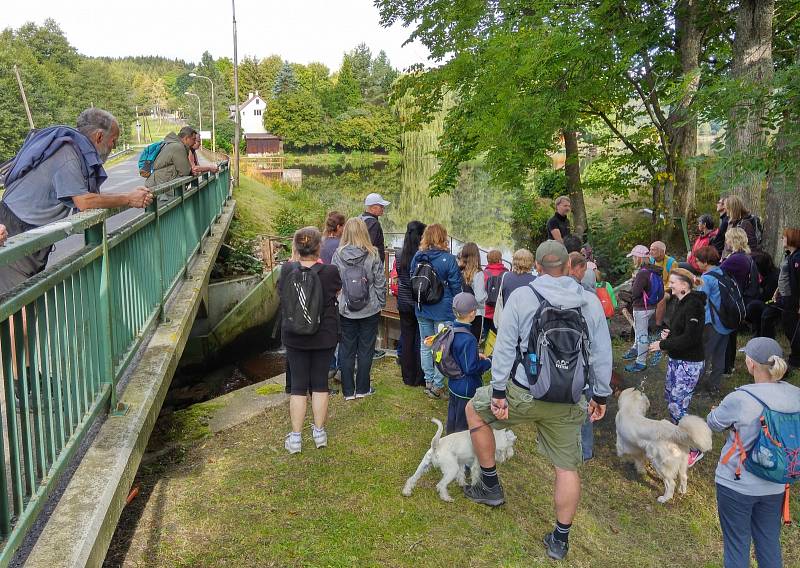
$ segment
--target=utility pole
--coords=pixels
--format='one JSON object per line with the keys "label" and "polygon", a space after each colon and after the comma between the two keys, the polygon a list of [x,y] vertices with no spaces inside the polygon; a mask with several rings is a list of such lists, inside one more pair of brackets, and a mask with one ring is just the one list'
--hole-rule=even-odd
{"label": "utility pole", "polygon": [[35,128],[30,109],[28,103],[26,95],[16,63],[13,67],[15,73],[24,106],[31,131]]}
{"label": "utility pole", "polygon": [[237,32],[235,12],[235,0],[232,0],[233,43],[234,53],[233,67],[235,110],[236,110],[234,148],[234,186],[238,188],[239,184],[240,149],[241,125],[241,118],[239,106],[238,62]]}

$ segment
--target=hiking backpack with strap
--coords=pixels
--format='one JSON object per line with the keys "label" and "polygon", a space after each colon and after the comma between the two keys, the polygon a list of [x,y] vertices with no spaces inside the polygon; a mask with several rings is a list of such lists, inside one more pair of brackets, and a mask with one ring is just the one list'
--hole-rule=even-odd
{"label": "hiking backpack with strap", "polygon": [[754,300],[759,298],[761,293],[760,286],[760,274],[757,266],[755,262],[752,258],[749,258],[750,262],[750,268],[747,286],[746,286],[744,290],[741,290],[743,299],[750,300]]}
{"label": "hiking backpack with strap", "polygon": [[575,404],[579,401],[588,384],[589,370],[589,335],[587,325],[580,308],[562,308],[554,306],[530,286],[539,301],[539,306],[534,316],[528,339],[527,351],[523,356],[521,342],[517,347],[517,358],[516,365],[522,364],[528,380],[530,393],[536,399],[551,402]]}
{"label": "hiking backpack with strap", "polygon": [[785,485],[785,493],[783,514],[785,523],[790,524],[791,520],[788,509],[789,486],[800,481],[800,412],[786,413],[773,410],[757,396],[745,388],[737,388],[757,401],[764,408],[759,418],[760,430],[755,442],[749,449],[745,449],[738,433],[734,429],[734,442],[729,450],[722,458],[722,463],[726,464],[736,454],[739,459],[735,472],[736,481],[740,479],[742,463],[748,472],[764,480]]}
{"label": "hiking backpack with strap", "polygon": [[757,247],[762,248],[764,230],[763,223],[759,216],[752,213],[748,218],[743,219],[742,221],[749,221],[752,225]]}
{"label": "hiking backpack with strap", "polygon": [[323,310],[323,300],[322,285],[318,274],[324,265],[316,264],[309,268],[304,267],[299,263],[291,263],[293,266],[286,275],[282,277],[281,288],[282,325],[284,330],[297,335],[313,335],[318,331]]}
{"label": "hiking backpack with strap", "polygon": [[456,378],[463,375],[463,371],[457,361],[452,355],[451,349],[454,338],[457,333],[465,333],[471,335],[471,331],[462,327],[449,325],[445,325],[437,334],[434,338],[431,347],[434,363],[437,369],[445,376],[449,378]]}
{"label": "hiking backpack with strap", "polygon": [[[503,276],[508,270],[504,270],[499,273],[490,275],[485,277],[486,279],[485,285],[487,294],[485,305],[492,307],[496,306],[502,285]],[[488,275],[488,272],[484,273]]]}
{"label": "hiking backpack with strap", "polygon": [[154,170],[154,162],[165,144],[164,140],[152,143],[144,148],[139,157],[138,162],[139,175],[145,178],[149,178],[152,174]]}
{"label": "hiking backpack with strap", "polygon": [[440,301],[444,295],[444,287],[433,266],[427,256],[422,256],[418,262],[411,277],[411,285],[414,298],[418,306],[436,304]]}
{"label": "hiking backpack with strap", "polygon": [[656,271],[645,268],[649,274],[649,290],[643,290],[643,296],[645,309],[656,306],[664,297],[665,291],[662,276],[658,273]]}
{"label": "hiking backpack with strap", "polygon": [[356,263],[344,260],[345,266],[342,276],[342,293],[348,309],[352,312],[360,311],[369,305],[370,297],[370,287],[368,275],[363,261],[367,257],[362,257],[360,261]]}
{"label": "hiking backpack with strap", "polygon": [[500,283],[500,288],[494,308],[493,321],[496,328],[500,325],[504,308],[506,301],[503,291],[503,287],[505,275],[509,273],[506,270],[502,275]]}
{"label": "hiking backpack with strap", "polygon": [[713,302],[709,299],[709,304],[712,318],[716,317],[725,328],[732,330],[737,330],[745,319],[746,313],[745,304],[737,283],[731,276],[725,273],[708,272],[707,274],[718,281],[720,296],[720,303],[719,307],[715,306]]}

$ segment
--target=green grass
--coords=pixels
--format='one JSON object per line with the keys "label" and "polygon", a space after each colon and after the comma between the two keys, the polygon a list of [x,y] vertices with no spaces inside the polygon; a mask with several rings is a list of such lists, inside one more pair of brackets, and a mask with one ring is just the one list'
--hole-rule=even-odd
{"label": "green grass", "polygon": [[[401,497],[400,490],[428,447],[435,428],[429,418],[446,416],[446,402],[427,399],[420,390],[403,386],[393,359],[378,361],[372,375],[378,394],[361,401],[345,403],[339,395],[331,400],[328,449],[315,450],[307,427],[304,433],[304,451],[291,457],[283,450],[283,438],[289,427],[286,406],[271,410],[239,427],[206,439],[188,450],[180,463],[167,463],[159,475],[139,478],[149,500],[137,504],[142,515],[126,520],[130,543],[112,542],[111,554],[125,566],[347,567],[352,566],[500,567],[550,566],[539,540],[552,526],[552,468],[537,452],[533,427],[517,427],[516,457],[499,467],[508,503],[497,510],[475,505],[465,499],[456,485],[450,486],[455,503],[440,502],[434,490],[438,472],[427,473],[410,498]],[[716,516],[713,473],[723,438],[715,436],[715,449],[690,472],[688,493],[663,506],[656,502],[664,487],[653,475],[641,479],[615,456],[614,439],[615,402],[610,401],[608,416],[596,428],[596,458],[582,469],[583,495],[572,533],[569,561],[559,565],[573,567],[721,567],[721,537]],[[651,417],[666,417],[663,399],[663,368],[646,375],[645,388],[652,402]],[[800,534],[795,527],[783,531],[785,566],[800,566]],[[692,412],[704,416],[714,401],[698,395],[692,403]],[[645,376],[626,377],[625,387],[640,383]],[[730,388],[747,380],[740,371],[731,381]],[[625,347],[619,342],[615,347],[618,356]]]}
{"label": "green grass", "polygon": [[250,238],[259,234],[268,234],[272,232],[272,220],[286,200],[269,185],[263,184],[251,177],[242,174],[239,187],[234,188],[233,196],[237,203],[236,212],[236,217],[239,223],[239,235],[244,238]]}

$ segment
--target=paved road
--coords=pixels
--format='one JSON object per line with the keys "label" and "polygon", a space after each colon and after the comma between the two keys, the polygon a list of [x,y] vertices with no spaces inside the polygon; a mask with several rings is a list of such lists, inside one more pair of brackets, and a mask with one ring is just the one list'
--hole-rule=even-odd
{"label": "paved road", "polygon": [[[144,185],[144,179],[138,174],[138,152],[132,152],[128,158],[109,167],[107,171],[108,178],[102,187],[101,193],[125,193],[138,186]],[[77,234],[57,243],[48,260],[48,266],[52,265],[83,246],[84,238],[83,234]],[[114,216],[107,221],[107,227],[110,232],[124,223],[141,215],[144,210],[136,209],[129,209]]]}

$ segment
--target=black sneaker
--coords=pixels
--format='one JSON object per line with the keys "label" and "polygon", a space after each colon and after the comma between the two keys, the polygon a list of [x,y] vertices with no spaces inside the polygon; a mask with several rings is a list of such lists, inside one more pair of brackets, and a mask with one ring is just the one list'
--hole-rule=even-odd
{"label": "black sneaker", "polygon": [[544,536],[543,541],[546,548],[546,553],[549,558],[556,560],[563,560],[567,554],[568,550],[568,543],[559,540],[555,538],[551,531]]}
{"label": "black sneaker", "polygon": [[494,487],[490,488],[480,479],[473,485],[468,485],[463,488],[464,493],[467,498],[476,503],[487,505],[492,507],[496,507],[504,504],[504,491],[499,483]]}

